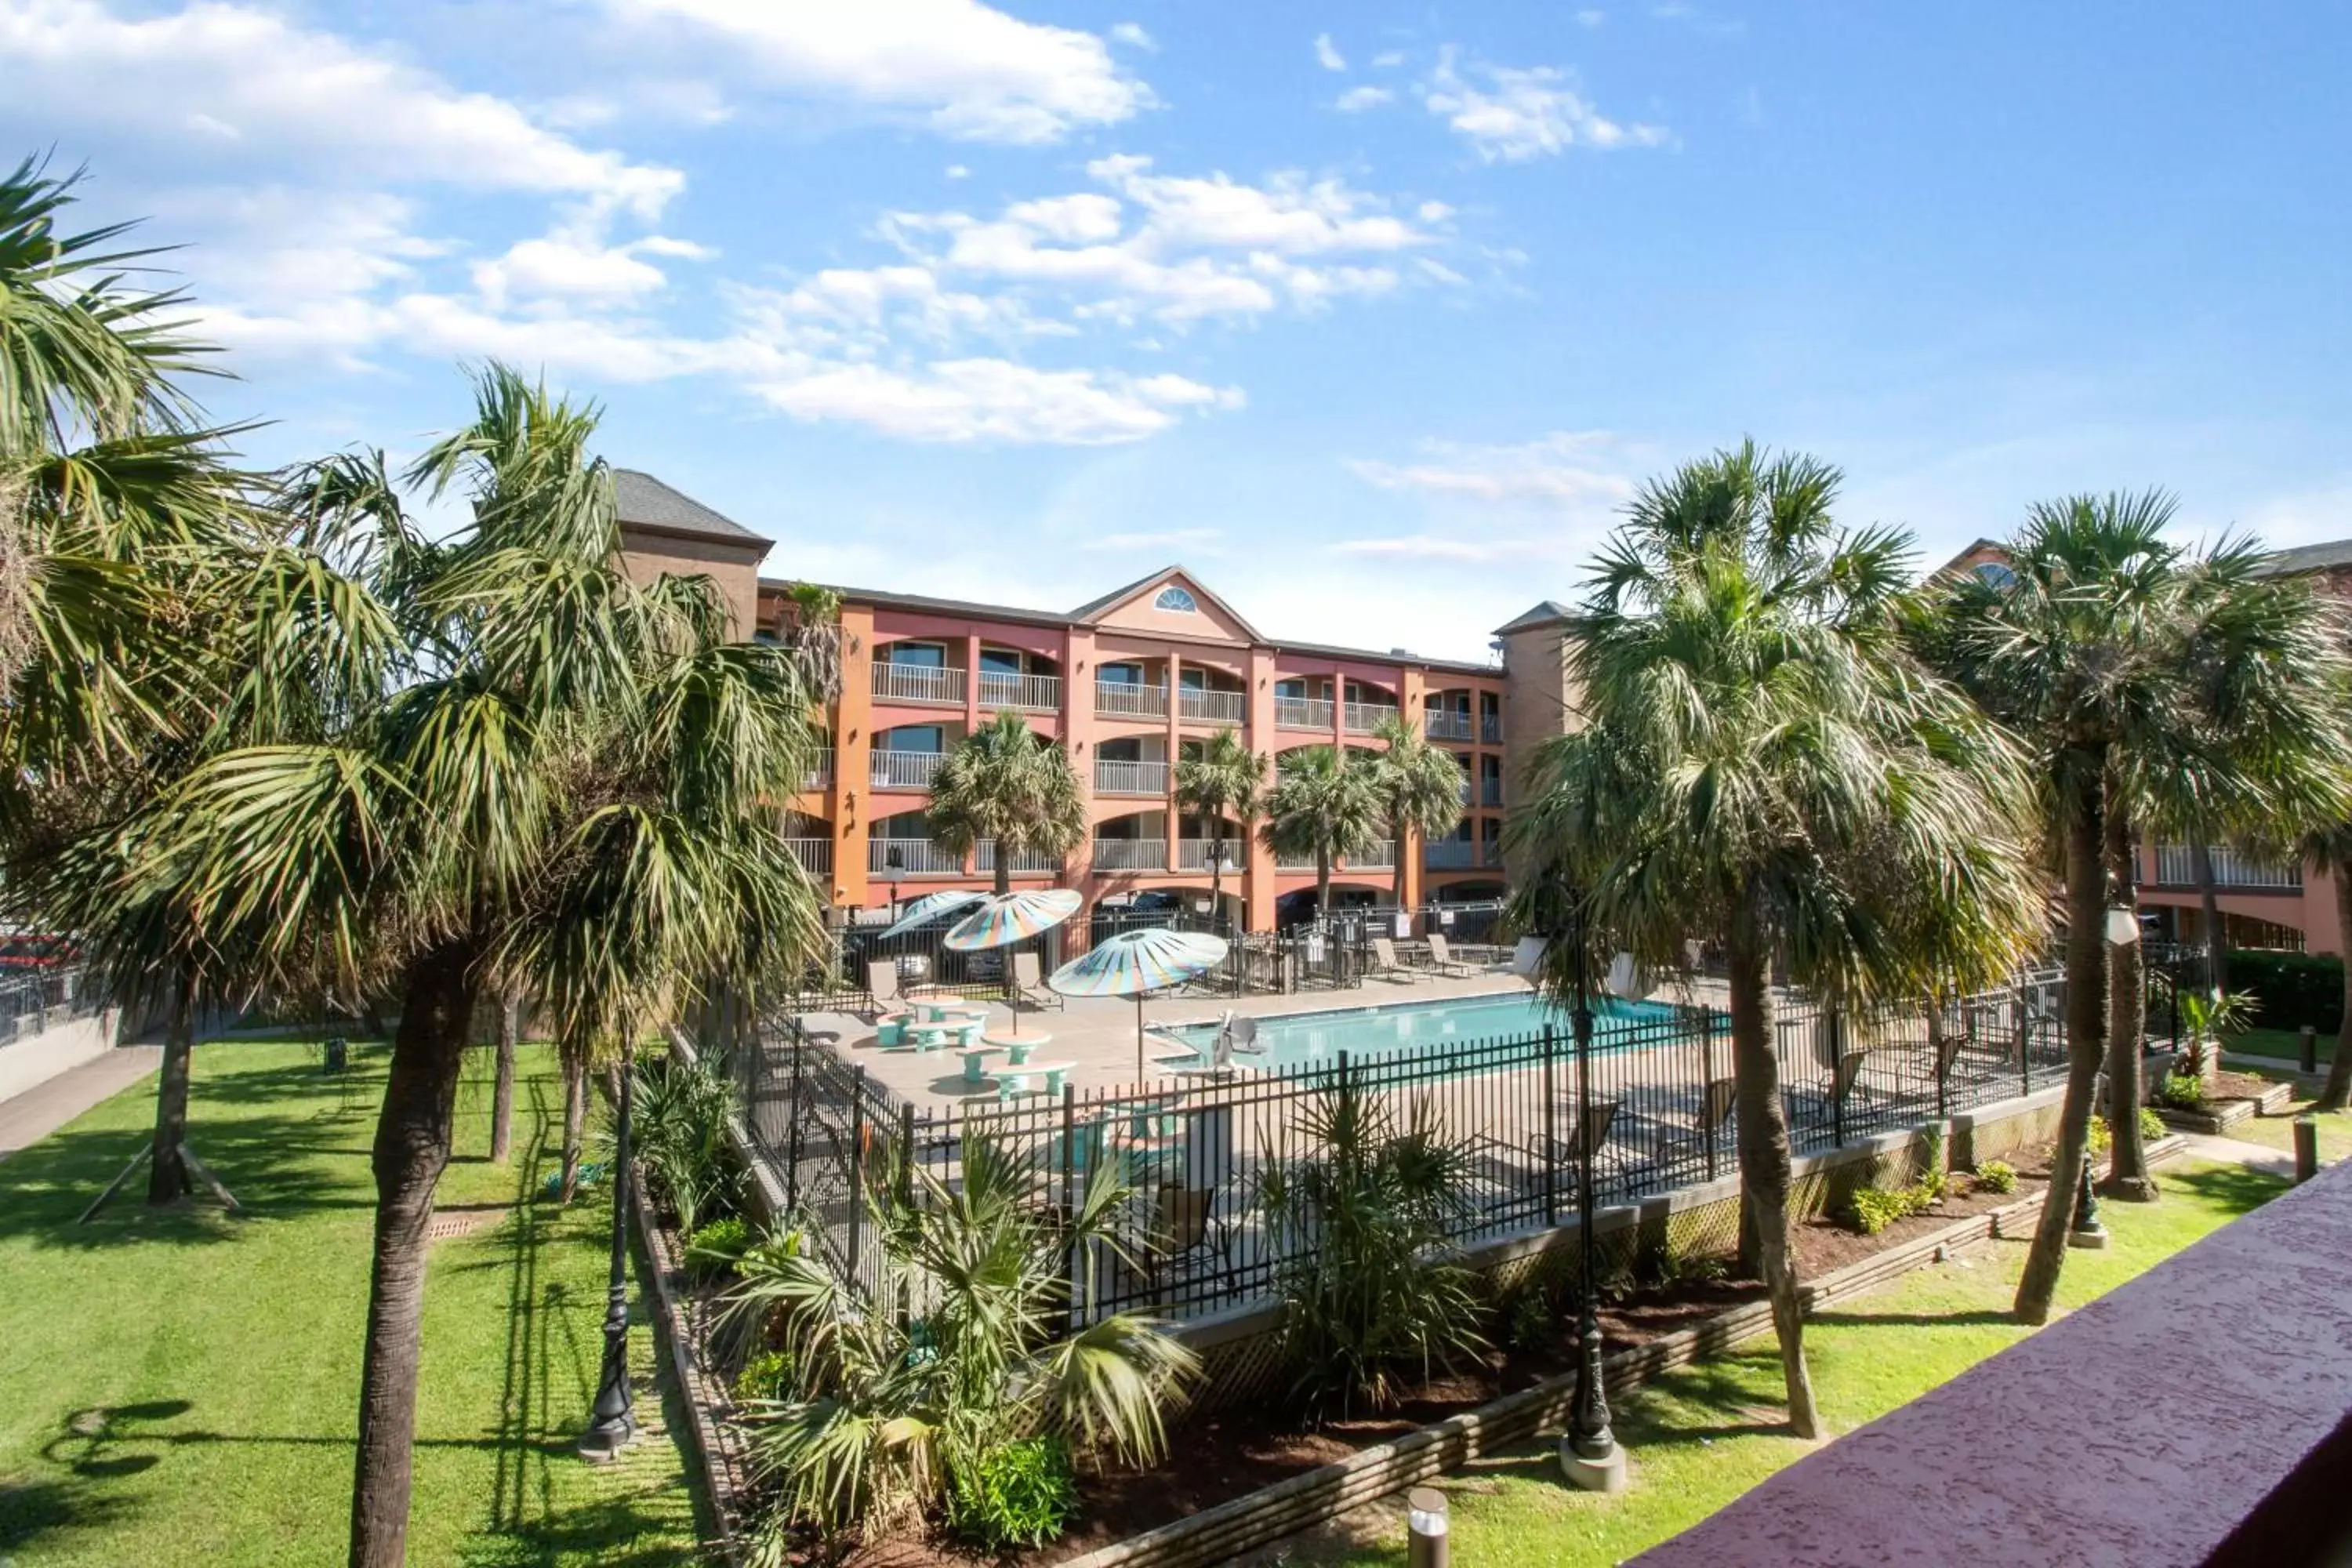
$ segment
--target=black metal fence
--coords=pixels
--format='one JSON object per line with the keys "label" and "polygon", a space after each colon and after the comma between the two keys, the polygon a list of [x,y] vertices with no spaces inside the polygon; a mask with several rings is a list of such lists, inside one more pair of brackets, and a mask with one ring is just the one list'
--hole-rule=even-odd
{"label": "black metal fence", "polygon": [[[1173,1075],[1142,1085],[919,1107],[895,1098],[790,1018],[778,1023],[737,1066],[752,1130],[805,1222],[844,1277],[873,1284],[867,1197],[877,1182],[906,1182],[916,1169],[954,1184],[970,1147],[985,1142],[1026,1160],[1052,1207],[1063,1210],[1097,1167],[1114,1163],[1133,1188],[1128,1227],[1139,1262],[1073,1258],[1091,1277],[1088,1311],[1147,1309],[1187,1318],[1265,1298],[1287,1258],[1313,1239],[1270,1225],[1262,1195],[1268,1173],[1323,1154],[1323,1119],[1343,1086],[1368,1095],[1393,1125],[1429,1124],[1463,1152],[1465,1194],[1454,1236],[1465,1244],[1555,1222],[1574,1207],[1584,1146],[1591,1145],[1595,1202],[1618,1205],[1736,1171],[1730,1043],[1724,1016],[1699,1006],[1603,1016],[1591,1061],[1591,1116],[1580,1111],[1576,1054],[1565,1019],[1544,1030],[1417,1051],[1359,1055],[1266,1073]],[[1784,1100],[1796,1152],[1815,1152],[2064,1081],[2063,987],[2054,973],[2036,973],[1994,992],[1855,1017],[1793,1000],[1779,1011],[1776,1040]]]}

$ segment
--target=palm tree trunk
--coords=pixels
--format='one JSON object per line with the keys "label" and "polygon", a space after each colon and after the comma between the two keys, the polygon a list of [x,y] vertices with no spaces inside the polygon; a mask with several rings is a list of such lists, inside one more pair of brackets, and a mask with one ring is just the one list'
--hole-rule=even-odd
{"label": "palm tree trunk", "polygon": [[2107,1043],[2107,968],[2104,937],[2103,804],[2098,782],[2102,769],[2094,763],[2076,769],[2063,785],[2068,931],[2066,947],[2066,1025],[2070,1066],[2048,1191],[2013,1304],[2017,1318],[2032,1325],[2048,1321],[2065,1252],[2084,1160],[2092,1107]]}
{"label": "palm tree trunk", "polygon": [[1318,913],[1321,920],[1328,922],[1330,908],[1329,897],[1330,891],[1331,859],[1328,846],[1318,847],[1317,854],[1318,898]]}
{"label": "palm tree trunk", "polygon": [[412,1449],[427,1233],[436,1186],[451,1153],[456,1095],[476,1001],[471,951],[450,942],[427,952],[411,967],[372,1157],[377,1204],[351,1523],[350,1568],[402,1568],[411,1491]]}
{"label": "palm tree trunk", "polygon": [[564,1114],[560,1201],[568,1205],[576,1195],[586,1112],[586,1074],[585,1047],[583,1044],[566,1051],[563,1056]]}
{"label": "palm tree trunk", "polygon": [[1401,820],[1392,821],[1391,837],[1394,861],[1392,876],[1393,897],[1398,910],[1403,910],[1406,906],[1407,856],[1406,851],[1406,825]]}
{"label": "palm tree trunk", "polygon": [[1752,1247],[1769,1298],[1782,1360],[1791,1428],[1802,1438],[1819,1436],[1819,1421],[1803,1352],[1801,1303],[1790,1238],[1788,1205],[1791,1177],[1791,1147],[1773,1046],[1772,1000],[1759,947],[1759,922],[1751,916],[1736,923],[1728,945],[1728,984],[1744,1238]]}
{"label": "palm tree trunk", "polygon": [[2344,1008],[2333,1058],[2325,1087],[2314,1107],[2315,1110],[2340,1111],[2352,1103],[2352,862],[2331,865],[2329,868],[2336,893],[2339,927],[2339,945],[2347,950],[2344,969]]}
{"label": "palm tree trunk", "polygon": [[[2141,1097],[2142,1039],[2145,1027],[2145,971],[2141,946],[2136,942],[2108,945],[2109,984],[2109,1036],[2107,1054],[2108,1120],[2111,1133],[2109,1173],[2099,1191],[2126,1201],[2153,1202],[2159,1194],[2148,1169],[2137,1111]],[[2126,908],[2137,919],[2130,818],[2113,790],[2109,790],[2104,836],[2109,908]]]}
{"label": "palm tree trunk", "polygon": [[1000,837],[993,841],[994,847],[993,891],[1000,898],[1011,892],[1011,847],[1003,837]]}
{"label": "palm tree trunk", "polygon": [[181,1151],[185,1142],[193,1058],[192,984],[184,970],[173,983],[158,1091],[156,1120],[151,1147],[147,1202],[152,1205],[172,1203],[193,1189]]}
{"label": "palm tree trunk", "polygon": [[2200,899],[2200,921],[2208,952],[2208,986],[2216,994],[2226,994],[2229,991],[2228,948],[2222,915],[2219,909],[2217,887],[2209,843],[2200,836],[2192,841],[2193,863]]}
{"label": "palm tree trunk", "polygon": [[509,1155],[517,1047],[520,1031],[521,996],[518,991],[509,990],[503,998],[497,1052],[490,1158],[494,1163],[504,1163]]}

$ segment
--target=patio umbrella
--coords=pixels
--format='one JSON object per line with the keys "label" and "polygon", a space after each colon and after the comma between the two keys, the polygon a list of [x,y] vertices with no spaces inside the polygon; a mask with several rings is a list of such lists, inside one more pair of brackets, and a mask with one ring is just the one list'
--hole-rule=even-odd
{"label": "patio umbrella", "polygon": [[1099,944],[1085,955],[1059,968],[1047,980],[1048,986],[1061,994],[1073,996],[1134,995],[1137,1008],[1138,1080],[1144,1077],[1144,1032],[1142,1001],[1146,993],[1181,984],[1222,963],[1229,948],[1224,939],[1201,933],[1180,932],[1162,928],[1150,928],[1120,934]]}
{"label": "patio umbrella", "polygon": [[[1039,934],[1068,919],[1082,905],[1082,895],[1072,889],[1028,889],[982,898],[977,908],[946,934],[943,945],[954,951],[975,951],[1006,947]],[[1008,1005],[1013,1015],[1013,1031],[1017,1037],[1021,1022],[1017,1000],[1011,997],[1012,987],[1008,985]],[[1010,975],[1010,953],[1005,960]]]}
{"label": "patio umbrella", "polygon": [[926,895],[908,905],[905,912],[881,933],[881,939],[887,939],[919,928],[982,900],[987,895],[969,890],[945,890]]}

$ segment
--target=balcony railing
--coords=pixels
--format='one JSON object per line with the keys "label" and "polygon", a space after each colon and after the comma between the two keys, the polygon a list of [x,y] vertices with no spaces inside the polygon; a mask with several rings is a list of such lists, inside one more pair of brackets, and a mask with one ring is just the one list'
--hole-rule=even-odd
{"label": "balcony railing", "polygon": [[1400,710],[1393,704],[1362,703],[1349,702],[1345,705],[1345,726],[1347,732],[1356,734],[1371,734],[1381,723],[1397,718]]}
{"label": "balcony railing", "polygon": [[[2294,889],[2303,886],[2301,865],[2284,865],[2245,855],[2225,846],[2215,846],[2209,850],[2216,888]],[[2198,882],[2194,847],[2179,844],[2158,844],[2157,853],[2157,884],[2167,886],[2194,887]]]}
{"label": "balcony railing", "polygon": [[1332,730],[1334,719],[1333,704],[1329,700],[1296,698],[1277,696],[1275,700],[1276,722],[1278,728],[1314,731],[1328,733]]}
{"label": "balcony railing", "polygon": [[979,702],[982,709],[992,711],[1009,709],[1045,713],[1058,712],[1060,706],[1060,681],[1057,676],[1024,675],[982,670],[979,678]]}
{"label": "balcony railing", "polygon": [[[1057,874],[1063,869],[1063,862],[1059,857],[1034,850],[1024,850],[1013,853],[1010,874],[1016,876]],[[995,868],[995,846],[992,840],[982,840],[976,847],[976,870],[992,875]]]}
{"label": "balcony railing", "polygon": [[909,877],[949,877],[963,875],[963,858],[942,848],[927,838],[869,839],[868,874],[887,878],[893,868],[890,862],[895,854],[898,863],[896,868]]}
{"label": "balcony railing", "polygon": [[1160,797],[1167,794],[1169,769],[1165,762],[1107,759],[1097,757],[1095,767],[1095,786],[1097,794]]}
{"label": "balcony railing", "polygon": [[804,776],[803,789],[809,791],[817,791],[828,788],[832,781],[835,763],[835,750],[826,746],[813,754],[811,763]]}
{"label": "balcony railing", "polygon": [[1098,871],[1167,870],[1167,846],[1163,838],[1122,839],[1097,838],[1093,845],[1093,868]]}
{"label": "balcony railing", "polygon": [[1476,863],[1477,846],[1471,841],[1461,839],[1428,841],[1424,846],[1423,864],[1429,870],[1456,870],[1472,868]]}
{"label": "balcony railing", "polygon": [[1222,842],[1223,868],[1228,872],[1237,872],[1245,868],[1250,847],[1247,841],[1237,835],[1230,835],[1222,841],[1205,838],[1183,838],[1179,841],[1179,870],[1206,872],[1212,869],[1212,858],[1217,845]]}
{"label": "balcony railing", "polygon": [[872,666],[872,696],[889,701],[963,706],[966,698],[965,672],[960,668],[877,663]]}
{"label": "balcony railing", "polygon": [[1502,731],[1499,714],[1483,714],[1480,722],[1480,740],[1482,743],[1492,745],[1502,744]]}
{"label": "balcony railing", "polygon": [[784,841],[789,851],[811,876],[823,877],[831,874],[833,863],[833,841],[828,837],[791,837]]}
{"label": "balcony railing", "polygon": [[1487,807],[1499,807],[1504,804],[1503,797],[1502,781],[1497,777],[1489,777],[1481,781],[1480,804]]}
{"label": "balcony railing", "polygon": [[945,753],[877,751],[871,754],[869,778],[871,788],[887,790],[924,790],[929,787],[934,775],[945,759]]}
{"label": "balcony railing", "polygon": [[1473,734],[1473,717],[1468,711],[1433,709],[1425,710],[1424,734],[1432,740],[1469,741]]}
{"label": "balcony railing", "polygon": [[1222,724],[1240,725],[1246,721],[1246,693],[1217,689],[1183,689],[1180,690],[1180,719],[1183,721]]}
{"label": "balcony railing", "polygon": [[1167,714],[1167,689],[1163,686],[1097,680],[1096,684],[1095,710],[1098,717],[1129,718],[1165,718]]}
{"label": "balcony railing", "polygon": [[1349,869],[1393,869],[1397,864],[1395,841],[1390,840],[1376,844],[1367,850],[1343,857],[1342,864]]}

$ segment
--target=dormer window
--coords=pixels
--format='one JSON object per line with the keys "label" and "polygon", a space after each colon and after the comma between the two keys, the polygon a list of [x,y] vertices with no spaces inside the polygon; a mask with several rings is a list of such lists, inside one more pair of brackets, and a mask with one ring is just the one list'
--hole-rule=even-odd
{"label": "dormer window", "polygon": [[1198,606],[1193,595],[1185,588],[1172,584],[1162,589],[1154,600],[1154,608],[1160,611],[1196,615]]}

